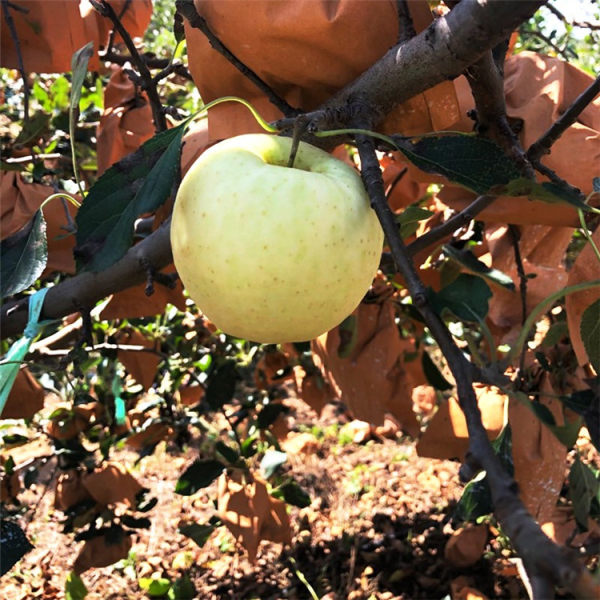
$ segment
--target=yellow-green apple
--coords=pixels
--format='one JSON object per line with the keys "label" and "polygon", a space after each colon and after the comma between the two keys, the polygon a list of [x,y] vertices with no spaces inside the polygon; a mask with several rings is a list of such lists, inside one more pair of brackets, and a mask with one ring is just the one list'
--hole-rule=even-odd
{"label": "yellow-green apple", "polygon": [[292,139],[264,134],[247,134],[228,139],[210,148],[196,160],[181,182],[172,215],[171,238],[175,266],[190,296],[205,315],[227,334],[263,343],[278,343],[309,340],[336,326],[353,311],[369,288],[379,263],[383,240],[383,234],[359,175],[352,167],[310,144],[300,142],[293,168],[287,167]]}

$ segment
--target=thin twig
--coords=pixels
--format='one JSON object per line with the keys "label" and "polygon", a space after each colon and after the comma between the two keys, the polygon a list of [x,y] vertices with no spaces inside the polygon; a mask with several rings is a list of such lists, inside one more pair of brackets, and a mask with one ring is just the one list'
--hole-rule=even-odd
{"label": "thin twig", "polygon": [[565,180],[556,174],[556,172],[542,163],[539,159],[531,161],[533,166],[537,171],[546,176],[553,182],[572,194],[578,196],[582,201],[586,198],[579,188],[573,186]]}
{"label": "thin twig", "polygon": [[193,0],[176,0],[176,6],[177,10],[181,15],[187,19],[191,27],[198,29],[206,36],[212,47],[223,56],[237,69],[264,93],[273,105],[277,107],[286,117],[292,117],[297,115],[301,112],[290,105],[282,98],[261,78],[228,49],[210,29],[205,19],[199,15],[195,8]]}
{"label": "thin twig", "polygon": [[[22,55],[20,42],[12,16],[10,13],[10,9],[18,8],[7,0],[2,0],[2,10],[12,39],[15,46],[15,50],[17,55],[18,70],[21,76],[23,83],[24,120],[25,125],[29,120],[29,98],[30,92]],[[21,10],[29,10],[18,7]]]}
{"label": "thin twig", "polygon": [[407,246],[408,253],[411,257],[467,224],[474,219],[476,215],[492,204],[497,196],[489,195],[483,195],[478,197],[470,204],[465,208],[442,224],[419,237]]}
{"label": "thin twig", "polygon": [[514,253],[516,266],[520,282],[519,286],[520,290],[522,315],[521,316],[521,324],[524,325],[527,315],[527,276],[525,272],[519,246],[520,236],[520,232],[517,226],[511,224],[507,227],[510,235]]}
{"label": "thin twig", "polygon": [[574,27],[590,29],[591,30],[600,30],[600,23],[593,23],[585,21],[571,21],[567,19],[563,13],[558,10],[553,4],[549,3],[545,5],[547,9],[551,11],[558,18],[566,24]]}
{"label": "thin twig", "polygon": [[600,92],[600,76],[598,76],[575,100],[569,107],[550,127],[538,140],[531,145],[527,151],[528,158],[533,161],[540,159],[545,154],[549,154],[551,147],[561,136],[576,120],[581,113],[594,99]]}
{"label": "thin twig", "polygon": [[162,104],[159,97],[156,85],[149,70],[134,44],[132,39],[112,7],[106,0],[89,0],[92,4],[101,15],[109,18],[112,22],[116,31],[120,34],[131,56],[132,62],[138,70],[143,83],[143,89],[147,92],[152,111],[154,124],[156,132],[166,131],[167,127],[167,123]]}

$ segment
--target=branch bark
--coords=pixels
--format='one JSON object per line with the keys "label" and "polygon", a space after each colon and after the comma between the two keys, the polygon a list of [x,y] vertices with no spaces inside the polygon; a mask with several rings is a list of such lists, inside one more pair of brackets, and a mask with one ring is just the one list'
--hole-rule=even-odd
{"label": "branch bark", "polygon": [[[159,270],[169,265],[172,261],[172,255],[169,235],[170,229],[170,219],[162,223],[155,232],[131,248],[123,258],[108,269],[97,273],[85,272],[70,278],[52,287],[46,294],[41,319],[58,319],[79,310],[78,307],[85,306],[92,307],[100,300],[109,295],[146,281],[146,273],[144,263],[152,265],[155,270]],[[26,324],[28,315],[28,297],[17,301],[4,304],[0,311],[1,334],[2,339],[22,333]]]}

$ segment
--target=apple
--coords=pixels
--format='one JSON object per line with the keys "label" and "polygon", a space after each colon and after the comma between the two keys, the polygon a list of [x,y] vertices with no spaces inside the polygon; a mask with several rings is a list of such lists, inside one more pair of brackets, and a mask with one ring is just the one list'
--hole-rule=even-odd
{"label": "apple", "polygon": [[336,326],[354,310],[368,289],[377,270],[383,243],[383,233],[358,174],[352,167],[308,143],[300,142],[293,168],[287,167],[292,142],[290,138],[261,134],[248,134],[231,138],[212,146],[197,159],[183,178],[175,202],[170,233],[175,266],[190,296],[208,319],[229,335],[263,343],[279,343],[310,340]]}

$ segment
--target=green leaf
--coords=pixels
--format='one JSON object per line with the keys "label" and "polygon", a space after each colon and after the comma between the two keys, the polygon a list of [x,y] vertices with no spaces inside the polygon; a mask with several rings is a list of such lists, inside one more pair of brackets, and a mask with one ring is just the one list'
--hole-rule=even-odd
{"label": "green leaf", "polygon": [[526,196],[549,203],[558,203],[569,204],[584,211],[590,211],[590,207],[585,204],[581,195],[575,191],[550,182],[540,183],[521,177],[512,181],[507,185],[496,191],[497,193],[512,196]]}
{"label": "green leaf", "polygon": [[192,600],[197,597],[197,590],[187,574],[184,574],[173,582],[172,586],[168,593],[169,600]]}
{"label": "green leaf", "polygon": [[38,140],[46,131],[50,121],[51,115],[42,111],[38,111],[25,123],[14,142],[15,145],[25,145],[30,142]]}
{"label": "green leaf", "polygon": [[578,525],[581,530],[587,531],[590,511],[592,499],[597,496],[600,490],[600,482],[596,476],[586,464],[582,463],[577,455],[569,473],[569,495],[573,504],[574,514]]}
{"label": "green leaf", "polygon": [[239,457],[238,452],[220,440],[216,442],[215,448],[217,452],[219,452],[230,464],[234,464],[238,461]]}
{"label": "green leaf", "polygon": [[520,173],[515,163],[507,157],[501,148],[492,141],[467,134],[462,135],[451,135],[431,136],[415,141],[397,136],[392,136],[403,154],[418,167],[427,172],[443,175],[453,182],[461,185],[479,194],[484,194],[490,191],[493,187],[504,184],[520,177]]}
{"label": "green leaf", "polygon": [[431,291],[431,299],[434,309],[441,315],[446,308],[460,319],[470,322],[477,322],[486,317],[488,310],[488,300],[493,295],[489,287],[481,277],[468,274],[460,274],[454,281],[436,293]]}
{"label": "green leaf", "polygon": [[469,134],[430,136],[416,140],[400,136],[392,136],[400,151],[413,163],[426,172],[439,174],[460,185],[479,194],[493,193],[498,195],[527,196],[550,203],[566,203],[588,212],[591,208],[585,204],[581,195],[575,191],[550,182],[539,183],[522,177],[516,163],[506,155],[502,149],[492,141]]}
{"label": "green leaf", "polygon": [[427,352],[423,351],[421,358],[422,362],[423,371],[429,384],[436,389],[442,391],[451,389],[455,386],[448,381],[447,381],[431,358]]}
{"label": "green leaf", "polygon": [[594,177],[593,180],[593,188],[594,192],[599,193],[600,193],[600,177]]}
{"label": "green leaf", "polygon": [[174,128],[159,133],[145,143],[135,152],[124,158],[110,168],[96,181],[76,215],[77,231],[77,244],[74,251],[80,270],[100,271],[107,268],[122,258],[132,244],[134,223],[141,214],[155,211],[170,195],[179,166],[181,141],[188,123],[184,123]]}
{"label": "green leaf", "polygon": [[20,526],[13,522],[5,519],[0,519],[0,577],[6,573],[28,552],[33,548]]}
{"label": "green leaf", "polygon": [[564,338],[568,336],[568,326],[566,321],[557,321],[551,325],[546,334],[540,345],[543,348],[553,348]]}
{"label": "green leaf", "polygon": [[138,583],[139,587],[152,597],[160,597],[166,595],[171,586],[170,580],[163,578],[139,578]]}
{"label": "green leaf", "polygon": [[358,327],[357,320],[355,315],[349,315],[338,327],[340,342],[339,340],[338,355],[341,358],[348,358],[352,352],[358,338]]}
{"label": "green leaf", "polygon": [[508,275],[497,269],[488,267],[485,263],[480,260],[469,250],[455,248],[448,244],[443,245],[444,254],[469,271],[503,287],[511,291],[515,290],[515,285],[513,281]]}
{"label": "green leaf", "polygon": [[176,483],[175,492],[178,494],[188,496],[194,494],[200,489],[204,488],[211,484],[223,471],[226,467],[219,461],[210,459],[204,460],[197,459],[185,470]]}
{"label": "green leaf", "polygon": [[213,532],[216,528],[215,524],[202,525],[195,523],[188,523],[190,524],[181,525],[178,530],[182,534],[191,539],[201,548],[202,548]]}
{"label": "green leaf", "polygon": [[233,398],[235,392],[236,382],[238,378],[235,361],[231,360],[227,360],[209,375],[205,396],[206,401],[213,410],[219,410]]}
{"label": "green leaf", "polygon": [[583,313],[580,328],[581,337],[589,359],[590,363],[596,372],[600,374],[600,298],[588,306]]}
{"label": "green leaf", "polygon": [[260,429],[265,429],[272,425],[279,416],[288,412],[290,408],[280,403],[271,403],[262,407],[257,418],[257,424]]}
{"label": "green leaf", "polygon": [[290,481],[278,487],[273,495],[283,500],[287,503],[300,508],[305,508],[311,504],[311,499],[308,493],[300,487],[298,483],[294,481]]}
{"label": "green leaf", "polygon": [[275,450],[267,450],[262,459],[260,465],[260,469],[266,480],[271,477],[279,467],[287,461],[287,453]]}
{"label": "green leaf", "polygon": [[31,286],[41,275],[47,263],[47,252],[46,225],[42,212],[38,210],[32,220],[19,231],[13,235],[3,240],[0,244],[0,297],[4,298],[22,291]]}
{"label": "green leaf", "polygon": [[83,85],[87,71],[89,60],[92,56],[94,51],[94,46],[93,42],[89,42],[73,54],[71,64],[72,74],[70,104],[70,119],[74,118],[73,124],[77,121],[78,117],[79,105]]}
{"label": "green leaf", "polygon": [[568,421],[563,425],[557,425],[554,416],[548,407],[538,402],[531,402],[524,393],[516,393],[521,402],[525,402],[534,413],[552,432],[555,436],[566,448],[570,449],[576,443],[583,422],[583,418],[577,418],[572,421]]}
{"label": "green leaf", "polygon": [[[491,494],[485,472],[483,471],[466,485],[462,495],[455,509],[454,516],[458,521],[474,521],[479,517],[492,513],[493,509]],[[507,424],[497,438],[492,442],[492,446],[500,461],[507,472],[512,476],[514,473],[514,465],[512,455],[512,433],[510,425]]]}
{"label": "green leaf", "polygon": [[404,240],[414,234],[418,227],[419,221],[427,219],[435,213],[415,205],[411,205],[396,216],[396,221],[400,227],[400,235]]}
{"label": "green leaf", "polygon": [[84,600],[87,595],[88,591],[80,576],[74,572],[70,572],[65,581],[65,600]]}

